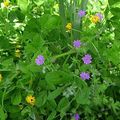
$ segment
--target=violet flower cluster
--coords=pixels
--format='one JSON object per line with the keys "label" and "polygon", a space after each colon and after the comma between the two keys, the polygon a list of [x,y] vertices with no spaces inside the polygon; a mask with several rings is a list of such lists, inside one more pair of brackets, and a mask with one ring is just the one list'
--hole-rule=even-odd
{"label": "violet flower cluster", "polygon": [[85,80],[89,80],[90,78],[90,74],[86,72],[82,72],[80,75],[81,79]]}
{"label": "violet flower cluster", "polygon": [[82,17],[85,16],[86,12],[83,10],[81,10],[78,12],[78,16]]}
{"label": "violet flower cluster", "polygon": [[78,113],[77,112],[74,116],[75,120],[80,120],[80,117]]}
{"label": "violet flower cluster", "polygon": [[[92,58],[90,54],[86,54],[82,59],[85,65],[86,64],[90,64],[92,62]],[[85,80],[89,80],[90,78],[90,74],[87,72],[82,72],[80,75],[81,79]],[[82,45],[81,44],[80,40],[76,40],[73,42],[73,46],[76,48],[78,48]]]}
{"label": "violet flower cluster", "polygon": [[78,48],[82,45],[81,44],[80,40],[76,40],[73,42],[73,46],[77,48]]}
{"label": "violet flower cluster", "polygon": [[[90,64],[92,61],[92,59],[91,55],[87,54],[82,58],[82,59],[85,65],[86,64]],[[90,78],[90,74],[87,72],[82,72],[80,75],[81,79],[85,80],[89,80]]]}
{"label": "violet flower cluster", "polygon": [[37,65],[41,65],[44,64],[44,57],[42,55],[38,55],[35,61]]}
{"label": "violet flower cluster", "polygon": [[92,58],[91,55],[87,54],[82,58],[82,59],[85,65],[86,64],[90,64],[92,61],[91,62]]}

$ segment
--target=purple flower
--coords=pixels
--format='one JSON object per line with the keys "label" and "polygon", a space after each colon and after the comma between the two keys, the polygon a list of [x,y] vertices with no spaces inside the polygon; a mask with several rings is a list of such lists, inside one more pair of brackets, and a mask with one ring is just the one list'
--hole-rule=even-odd
{"label": "purple flower", "polygon": [[80,75],[81,79],[85,80],[89,80],[90,78],[90,74],[86,72],[82,72]]}
{"label": "purple flower", "polygon": [[35,61],[37,65],[42,65],[44,62],[44,57],[42,55],[38,55]]}
{"label": "purple flower", "polygon": [[73,42],[73,46],[77,48],[78,48],[82,45],[81,44],[80,40],[76,40]]}
{"label": "purple flower", "polygon": [[75,120],[79,120],[80,118],[79,114],[77,112],[74,116]]}
{"label": "purple flower", "polygon": [[83,10],[81,10],[78,12],[78,16],[82,17],[85,16],[86,12]]}
{"label": "purple flower", "polygon": [[103,20],[103,15],[101,13],[97,13],[96,16],[98,16],[101,22],[102,18]]}
{"label": "purple flower", "polygon": [[85,65],[86,64],[90,64],[92,62],[91,59],[92,59],[91,55],[87,54],[82,58],[82,59]]}

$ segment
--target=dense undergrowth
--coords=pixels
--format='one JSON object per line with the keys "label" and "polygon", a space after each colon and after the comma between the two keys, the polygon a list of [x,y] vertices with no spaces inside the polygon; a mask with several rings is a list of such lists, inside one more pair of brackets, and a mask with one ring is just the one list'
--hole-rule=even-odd
{"label": "dense undergrowth", "polygon": [[0,120],[80,120],[120,120],[120,34],[119,36],[120,30],[119,28],[120,24],[120,18],[119,14],[120,10],[120,0],[18,0],[4,1],[0,0],[1,4],[0,13]]}

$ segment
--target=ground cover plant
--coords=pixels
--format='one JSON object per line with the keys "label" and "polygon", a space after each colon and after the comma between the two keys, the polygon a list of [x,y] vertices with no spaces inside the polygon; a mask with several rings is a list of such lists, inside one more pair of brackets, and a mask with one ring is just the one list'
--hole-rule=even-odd
{"label": "ground cover plant", "polygon": [[120,22],[120,0],[9,0],[0,0],[1,4],[0,11],[0,120],[120,120],[120,28],[119,30]]}

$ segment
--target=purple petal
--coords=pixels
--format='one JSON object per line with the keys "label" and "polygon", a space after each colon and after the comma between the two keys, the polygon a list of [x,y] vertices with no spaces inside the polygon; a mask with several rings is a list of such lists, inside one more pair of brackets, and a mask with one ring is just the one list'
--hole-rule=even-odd
{"label": "purple petal", "polygon": [[82,45],[81,44],[80,40],[76,40],[73,42],[73,46],[77,48],[78,48]]}
{"label": "purple petal", "polygon": [[85,16],[86,12],[83,10],[81,10],[78,12],[78,16],[82,17]]}
{"label": "purple petal", "polygon": [[35,61],[37,65],[42,65],[44,62],[44,57],[41,55],[39,55],[36,59]]}
{"label": "purple petal", "polygon": [[85,80],[89,80],[90,78],[90,74],[86,72],[82,72],[80,75],[81,79]]}
{"label": "purple petal", "polygon": [[77,112],[74,116],[75,120],[79,120],[80,118],[79,114]]}

